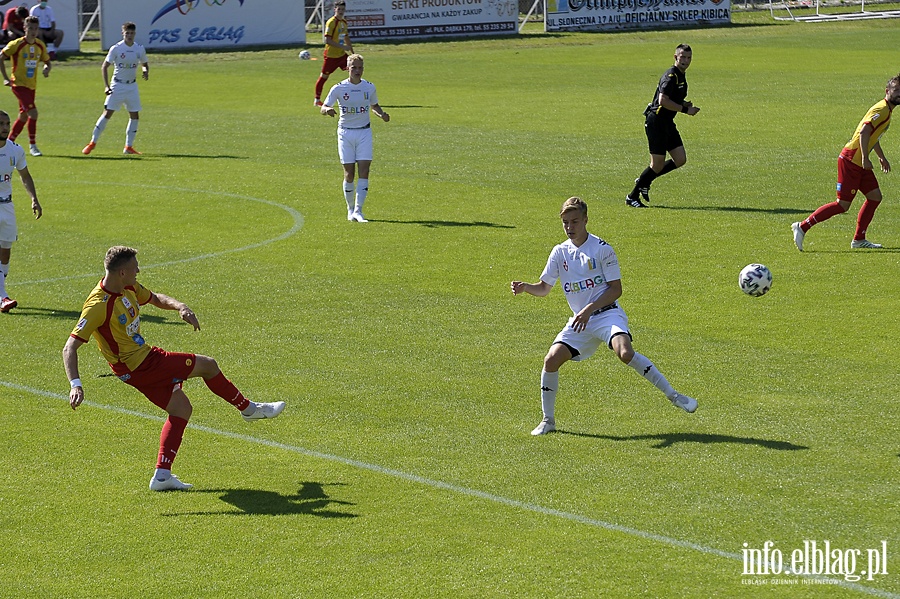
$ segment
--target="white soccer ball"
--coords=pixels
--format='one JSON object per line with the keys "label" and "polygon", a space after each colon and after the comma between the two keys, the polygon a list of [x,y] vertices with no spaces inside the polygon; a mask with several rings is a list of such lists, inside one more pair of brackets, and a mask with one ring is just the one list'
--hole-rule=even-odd
{"label": "white soccer ball", "polygon": [[311,56],[310,52],[306,50],[302,50],[298,55],[299,59],[304,60],[310,60]]}
{"label": "white soccer ball", "polygon": [[757,297],[763,295],[769,291],[772,285],[773,279],[771,271],[764,265],[755,263],[748,265],[741,270],[739,277],[739,285],[741,290],[746,294]]}

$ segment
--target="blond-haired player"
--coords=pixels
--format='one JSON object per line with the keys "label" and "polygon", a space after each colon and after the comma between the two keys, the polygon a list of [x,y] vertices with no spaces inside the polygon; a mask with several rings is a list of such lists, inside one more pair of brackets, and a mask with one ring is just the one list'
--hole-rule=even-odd
{"label": "blond-haired player", "polygon": [[[355,54],[348,58],[349,78],[332,87],[321,109],[321,114],[334,117],[336,113],[335,104],[339,105],[340,115],[337,132],[339,157],[344,170],[343,190],[348,210],[347,221],[366,222],[362,210],[367,197],[370,167],[373,157],[373,146],[370,113],[374,113],[386,123],[390,121],[390,115],[381,108],[378,102],[375,86],[362,78],[364,67],[364,60],[361,55]],[[359,168],[359,178],[354,197],[354,179],[357,164]]]}
{"label": "blond-haired player", "polygon": [[511,281],[511,290],[514,295],[525,293],[540,297],[547,296],[556,282],[560,281],[574,315],[555,339],[545,358],[541,378],[541,399],[543,420],[530,434],[542,435],[556,430],[555,419],[555,402],[558,388],[559,368],[569,360],[580,361],[589,358],[599,347],[601,342],[614,351],[620,360],[657,387],[674,405],[690,413],[697,409],[697,401],[676,391],[648,358],[633,350],[627,316],[617,302],[622,294],[621,274],[616,253],[610,245],[598,237],[587,232],[588,206],[581,198],[572,197],[564,202],[560,214],[567,240],[553,248],[539,281],[535,283]]}

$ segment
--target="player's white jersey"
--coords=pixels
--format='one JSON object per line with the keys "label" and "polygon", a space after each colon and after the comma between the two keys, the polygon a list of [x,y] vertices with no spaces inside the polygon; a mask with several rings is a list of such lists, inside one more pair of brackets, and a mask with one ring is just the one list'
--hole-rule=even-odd
{"label": "player's white jersey", "polygon": [[611,246],[597,236],[589,234],[587,240],[578,248],[570,239],[558,245],[552,250],[540,279],[551,286],[560,281],[571,309],[576,314],[589,304],[597,299],[608,287],[608,281],[620,280],[621,276],[618,260],[615,252]]}
{"label": "player's white jersey", "polygon": [[24,149],[16,143],[7,140],[0,149],[0,200],[5,200],[11,197],[12,193],[12,187],[11,183],[13,174],[16,170],[21,170],[27,167]]}
{"label": "player's white jersey", "polygon": [[136,83],[138,66],[147,62],[147,56],[144,47],[136,42],[129,46],[122,40],[110,48],[105,61],[114,65],[113,81],[111,83],[111,88],[118,84]]}
{"label": "player's white jersey", "polygon": [[370,125],[370,108],[372,104],[378,104],[375,85],[363,79],[357,84],[352,84],[348,78],[332,87],[323,103],[327,107],[334,106],[336,101],[340,106],[340,118],[338,126],[343,128],[354,129],[364,128]]}

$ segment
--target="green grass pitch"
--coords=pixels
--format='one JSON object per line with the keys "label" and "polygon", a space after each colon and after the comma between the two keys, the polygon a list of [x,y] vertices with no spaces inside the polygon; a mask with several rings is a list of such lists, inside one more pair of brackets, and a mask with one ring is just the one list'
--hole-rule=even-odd
{"label": "green grass pitch", "polygon": [[[20,307],[0,317],[0,597],[698,597],[900,597],[898,443],[900,219],[898,174],[879,175],[885,200],[868,232],[882,251],[850,251],[856,209],[812,229],[802,255],[793,246],[789,225],[833,198],[837,154],[897,66],[900,31],[893,21],[798,26],[739,16],[730,28],[603,34],[525,35],[519,38],[361,46],[367,73],[393,120],[373,123],[375,150],[365,225],[346,222],[333,121],[312,108],[312,89],[320,62],[297,60],[297,50],[151,55],[151,81],[141,83],[140,157],[121,156],[127,115],[118,111],[91,157],[80,155],[103,105],[99,51],[60,62],[38,88],[40,158],[27,159],[46,213],[34,222],[18,177],[13,182],[20,228],[7,285]],[[142,333],[156,346],[211,355],[250,399],[289,403],[279,420],[249,424],[195,379],[185,385],[196,409],[173,470],[196,489],[182,494],[149,493],[162,412],[112,376],[92,341],[78,352],[88,403],[72,413],[60,352],[87,294],[102,274],[102,254],[114,243],[137,246],[145,285],[187,302],[202,321],[197,334],[173,313],[146,308]],[[547,299],[511,296],[511,279],[537,280],[552,246],[563,239],[558,206],[573,194],[590,203],[589,229],[616,247],[636,349],[650,357],[677,388],[701,402],[694,416],[679,411],[608,352],[562,368],[555,434],[533,439],[528,432],[540,421],[539,376],[543,354],[570,313],[558,285]],[[641,112],[680,41],[693,45],[689,96],[702,112],[677,119],[689,154],[686,167],[654,183],[651,210],[629,210],[622,199],[647,160]],[[855,571],[866,570],[866,550],[887,547],[887,574],[834,585],[800,576],[744,576],[741,551],[771,542],[785,557],[810,541],[862,552]],[[764,262],[774,273],[774,288],[760,299],[739,292],[736,274],[750,262]],[[888,131],[881,145],[900,170],[900,131]],[[0,93],[0,109],[16,112],[9,90]]]}

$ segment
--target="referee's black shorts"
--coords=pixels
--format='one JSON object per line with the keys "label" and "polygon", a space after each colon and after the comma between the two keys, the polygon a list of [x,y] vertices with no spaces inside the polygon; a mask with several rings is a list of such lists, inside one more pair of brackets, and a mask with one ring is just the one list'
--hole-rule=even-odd
{"label": "referee's black shorts", "polygon": [[674,149],[684,145],[673,119],[661,118],[656,114],[652,112],[646,116],[645,127],[645,131],[648,141],[649,153],[656,155],[664,155]]}

